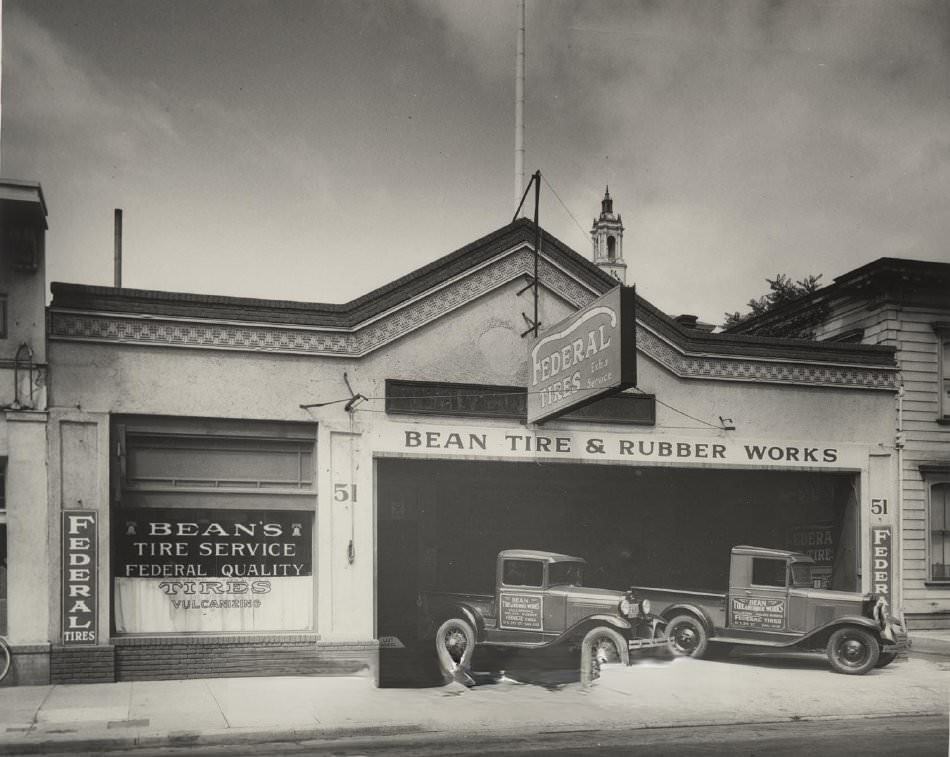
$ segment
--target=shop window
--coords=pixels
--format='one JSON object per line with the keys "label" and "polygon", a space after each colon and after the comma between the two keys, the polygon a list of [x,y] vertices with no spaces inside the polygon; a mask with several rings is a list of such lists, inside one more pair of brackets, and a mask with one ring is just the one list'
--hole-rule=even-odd
{"label": "shop window", "polygon": [[950,581],[950,482],[933,483],[929,488],[930,498],[930,581]]}
{"label": "shop window", "polygon": [[511,586],[525,586],[538,587],[542,586],[542,579],[543,567],[542,563],[532,560],[505,560],[503,570],[503,584]]}
{"label": "shop window", "polygon": [[781,560],[768,558],[753,558],[752,573],[752,584],[761,586],[786,587],[786,565],[785,560]]}
{"label": "shop window", "polygon": [[113,629],[116,634],[261,633],[312,631],[315,625],[314,586],[316,483],[316,427],[311,424],[126,416],[114,420],[112,466],[114,491],[110,533],[113,592]]}
{"label": "shop window", "polygon": [[129,488],[176,488],[187,487],[241,489],[313,489],[313,443],[300,441],[199,436],[194,437],[154,434],[129,434],[126,439],[125,485]]}

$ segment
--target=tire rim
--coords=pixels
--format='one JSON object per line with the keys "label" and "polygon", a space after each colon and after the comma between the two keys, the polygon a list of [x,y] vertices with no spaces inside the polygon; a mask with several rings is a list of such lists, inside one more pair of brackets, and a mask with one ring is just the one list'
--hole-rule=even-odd
{"label": "tire rim", "polygon": [[595,644],[592,650],[593,661],[598,665],[619,661],[619,657],[615,645],[609,639],[602,639]]}
{"label": "tire rim", "polygon": [[444,636],[444,643],[447,651],[455,662],[459,662],[463,659],[467,646],[467,638],[463,631],[456,628],[448,630]]}
{"label": "tire rim", "polygon": [[673,645],[676,650],[689,654],[693,652],[698,645],[698,635],[695,629],[691,625],[683,623],[675,627],[670,637]]}
{"label": "tire rim", "polygon": [[840,662],[844,665],[851,668],[859,668],[868,661],[870,655],[870,651],[867,645],[859,638],[852,636],[845,636],[839,644],[837,648],[837,656]]}

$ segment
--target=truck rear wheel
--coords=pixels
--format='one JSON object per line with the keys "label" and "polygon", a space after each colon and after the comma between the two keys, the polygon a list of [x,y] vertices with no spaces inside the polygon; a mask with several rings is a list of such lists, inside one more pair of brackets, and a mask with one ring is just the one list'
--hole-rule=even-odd
{"label": "truck rear wheel", "polygon": [[705,626],[699,619],[692,615],[685,614],[674,617],[667,625],[666,632],[670,651],[676,656],[688,656],[700,658],[706,653],[708,646],[708,636]]}
{"label": "truck rear wheel", "polygon": [[457,679],[460,675],[464,676],[470,665],[476,642],[474,630],[467,621],[457,618],[451,618],[442,623],[437,630],[435,637],[436,652],[441,669],[449,679]]}
{"label": "truck rear wheel", "polygon": [[629,665],[629,652],[626,640],[614,629],[604,626],[599,626],[592,629],[584,636],[581,648],[581,654],[587,657],[581,661],[583,679],[585,672],[584,668],[588,665],[587,671],[591,679],[597,678],[603,665],[614,663]]}
{"label": "truck rear wheel", "polygon": [[880,655],[880,646],[876,638],[870,633],[858,627],[846,627],[836,630],[830,637],[826,649],[827,655],[833,669],[841,674],[858,675],[865,674],[877,665]]}

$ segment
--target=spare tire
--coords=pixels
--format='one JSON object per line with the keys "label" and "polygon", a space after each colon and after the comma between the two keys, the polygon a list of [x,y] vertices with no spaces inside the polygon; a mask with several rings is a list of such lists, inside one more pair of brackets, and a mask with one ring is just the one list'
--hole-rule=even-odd
{"label": "spare tire", "polygon": [[468,678],[467,672],[470,666],[476,642],[475,631],[467,621],[457,618],[450,618],[442,623],[436,632],[435,643],[437,658],[444,677],[447,681],[456,680],[463,682]]}

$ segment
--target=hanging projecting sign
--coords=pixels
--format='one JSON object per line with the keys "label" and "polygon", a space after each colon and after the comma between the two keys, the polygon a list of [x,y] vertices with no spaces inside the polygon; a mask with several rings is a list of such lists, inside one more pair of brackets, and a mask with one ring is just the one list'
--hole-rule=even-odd
{"label": "hanging projecting sign", "polygon": [[530,354],[530,379],[527,391],[527,419],[529,423],[540,423],[557,417],[603,397],[636,385],[635,312],[635,292],[633,288],[618,286],[586,307],[544,332],[534,344]]}
{"label": "hanging projecting sign", "polygon": [[139,509],[117,510],[113,518],[115,631],[125,633],[272,631],[310,630],[313,621],[312,514],[296,511],[216,509]]}
{"label": "hanging projecting sign", "polygon": [[62,517],[63,598],[62,635],[64,646],[97,643],[97,556],[98,548],[96,511],[87,510],[63,510]]}

